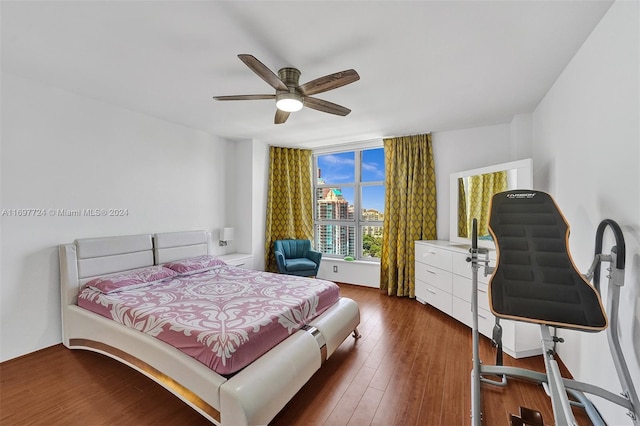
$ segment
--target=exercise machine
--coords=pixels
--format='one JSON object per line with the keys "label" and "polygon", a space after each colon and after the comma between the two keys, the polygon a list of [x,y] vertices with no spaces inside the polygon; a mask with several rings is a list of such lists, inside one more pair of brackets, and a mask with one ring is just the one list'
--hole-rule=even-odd
{"label": "exercise machine", "polygon": [[[480,426],[482,422],[481,403],[481,384],[506,386],[509,377],[541,383],[551,398],[555,425],[560,426],[577,424],[572,411],[573,406],[583,408],[594,425],[606,425],[605,421],[586,394],[596,395],[626,409],[635,426],[640,426],[640,403],[625,360],[618,337],[618,315],[620,288],[624,285],[625,247],[623,234],[617,223],[610,219],[603,220],[597,228],[594,260],[588,272],[584,275],[578,272],[568,250],[569,227],[559,208],[549,194],[532,190],[515,190],[498,193],[491,198],[489,230],[496,245],[497,259],[495,268],[489,265],[488,249],[477,246],[477,222],[473,220],[472,243],[468,260],[472,269],[472,327],[473,365],[471,375],[471,426]],[[555,346],[563,341],[555,335],[557,327],[587,332],[598,332],[606,330],[610,350],[622,390],[620,395],[594,385],[562,377],[555,356]],[[502,365],[501,330],[500,319],[529,322],[539,325],[546,373]],[[485,275],[492,274],[489,284],[489,306],[496,319],[491,341],[497,349],[496,365],[483,364],[479,357],[478,306],[478,274],[481,269]],[[600,275],[601,263],[610,263],[608,278],[607,309],[604,309],[600,292]],[[520,417],[512,415],[512,425],[542,423],[535,411],[523,409]],[[613,233],[616,243],[607,254],[601,253],[604,233],[609,227]]]}

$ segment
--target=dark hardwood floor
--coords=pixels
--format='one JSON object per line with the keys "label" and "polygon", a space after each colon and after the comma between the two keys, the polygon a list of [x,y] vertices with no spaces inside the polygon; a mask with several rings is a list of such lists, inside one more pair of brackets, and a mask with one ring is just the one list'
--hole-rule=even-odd
{"label": "dark hardwood floor", "polygon": [[[469,328],[434,309],[407,298],[388,297],[375,289],[341,284],[342,294],[357,301],[361,311],[360,339],[347,338],[333,355],[273,421],[273,425],[467,425],[470,421],[471,332]],[[86,351],[70,351],[61,344],[0,364],[0,425],[206,425],[206,420],[167,391],[141,374],[103,355]],[[513,380],[505,389],[482,385],[484,425],[509,425],[508,416],[523,406],[541,411],[546,424],[553,424],[551,404],[539,385]],[[505,364],[544,371],[543,358],[535,357],[515,360],[505,355]],[[487,339],[481,338],[482,359],[489,364],[494,362],[493,350]],[[581,425],[589,424],[585,416],[577,410],[576,416]]]}

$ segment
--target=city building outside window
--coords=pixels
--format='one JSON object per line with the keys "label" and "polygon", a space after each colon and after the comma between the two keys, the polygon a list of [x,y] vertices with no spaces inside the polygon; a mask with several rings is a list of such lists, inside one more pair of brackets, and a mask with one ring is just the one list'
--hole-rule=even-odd
{"label": "city building outside window", "polygon": [[314,170],[316,178],[314,186],[315,206],[315,241],[316,249],[322,252],[323,256],[340,258],[349,257],[366,260],[379,260],[381,254],[384,211],[384,148],[375,148],[317,154],[314,157]]}

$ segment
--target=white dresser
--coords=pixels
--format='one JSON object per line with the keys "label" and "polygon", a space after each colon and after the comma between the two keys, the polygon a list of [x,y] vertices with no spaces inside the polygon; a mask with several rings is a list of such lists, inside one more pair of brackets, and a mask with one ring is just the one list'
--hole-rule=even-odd
{"label": "white dresser", "polygon": [[[450,243],[449,241],[430,240],[415,242],[415,294],[418,301],[424,304],[429,304],[470,327],[472,326],[471,298],[472,274],[470,263],[466,261],[470,246]],[[539,328],[535,325],[507,320],[501,320],[503,331],[503,351],[516,359],[541,354]],[[491,338],[495,320],[489,309],[487,289],[489,277],[485,277],[482,267],[478,274],[478,321],[480,333]],[[495,260],[495,251],[490,251],[490,257],[492,266]]]}

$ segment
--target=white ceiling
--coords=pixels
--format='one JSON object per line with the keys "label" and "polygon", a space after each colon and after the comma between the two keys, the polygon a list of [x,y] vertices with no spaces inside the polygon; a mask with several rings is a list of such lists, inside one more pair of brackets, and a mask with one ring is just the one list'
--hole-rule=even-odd
{"label": "white ceiling", "polygon": [[[532,112],[609,7],[613,0],[541,1],[127,1],[1,1],[2,70],[95,99],[228,138],[254,138],[276,145],[312,147],[384,137],[464,128],[510,122],[514,114]],[[269,100],[222,102],[212,100],[215,95],[274,93],[273,89],[236,58],[239,53],[252,54],[274,71],[289,65],[302,70],[301,83],[352,67],[361,75],[358,82],[315,96],[353,109],[350,115],[341,117],[307,109],[292,114],[286,124],[274,125],[275,102]]]}

